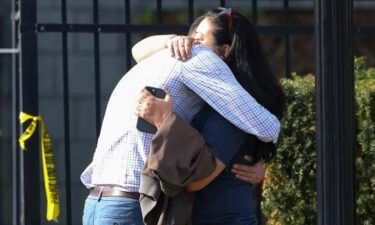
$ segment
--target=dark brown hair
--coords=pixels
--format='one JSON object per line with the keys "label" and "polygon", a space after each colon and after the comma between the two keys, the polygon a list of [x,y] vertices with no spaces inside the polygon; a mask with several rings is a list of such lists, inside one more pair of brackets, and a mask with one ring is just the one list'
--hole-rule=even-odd
{"label": "dark brown hair", "polygon": [[[214,9],[208,11],[203,17],[208,18],[214,27],[213,31],[213,35],[215,39],[215,45],[219,47],[226,44],[230,46],[229,54],[225,61],[231,69],[238,82],[255,98],[257,102],[263,106],[281,120],[283,116],[285,108],[285,95],[279,83],[271,69],[264,52],[254,25],[250,21],[240,14],[235,12],[223,13],[223,9]],[[276,154],[276,146],[272,143],[265,143],[257,139],[255,151],[253,151],[253,158],[257,161],[261,158],[269,160]]]}

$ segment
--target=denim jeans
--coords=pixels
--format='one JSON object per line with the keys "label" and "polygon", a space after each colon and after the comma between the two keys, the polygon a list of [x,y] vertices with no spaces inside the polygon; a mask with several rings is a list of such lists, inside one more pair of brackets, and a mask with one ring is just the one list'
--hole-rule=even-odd
{"label": "denim jeans", "polygon": [[139,201],[134,199],[123,197],[103,197],[93,196],[89,195],[85,202],[83,217],[83,225],[143,225],[142,216]]}

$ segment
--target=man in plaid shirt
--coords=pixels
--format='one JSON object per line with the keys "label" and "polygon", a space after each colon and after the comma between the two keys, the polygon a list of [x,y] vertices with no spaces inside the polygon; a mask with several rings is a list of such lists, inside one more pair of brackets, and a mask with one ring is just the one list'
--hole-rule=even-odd
{"label": "man in plaid shirt", "polygon": [[[137,201],[141,172],[148,155],[153,134],[138,131],[136,127],[137,118],[134,114],[138,93],[146,86],[161,87],[165,85],[173,98],[173,111],[185,121],[190,122],[206,101],[213,108],[233,124],[247,133],[255,135],[261,140],[267,142],[271,141],[276,142],[279,133],[280,123],[278,119],[255,100],[237,81],[228,66],[210,49],[202,45],[195,45],[192,50],[192,57],[188,61],[182,62],[170,56],[167,50],[161,51],[144,60],[131,69],[120,81],[113,92],[108,103],[96,149],[92,163],[82,172],[81,179],[85,186],[92,190],[87,200],[104,200],[113,196],[126,196],[131,206],[130,213],[123,220],[128,221],[132,224],[142,224],[138,201]],[[93,218],[85,218],[84,212],[84,224],[89,224]],[[99,204],[97,210],[105,213],[105,209],[100,209]]]}

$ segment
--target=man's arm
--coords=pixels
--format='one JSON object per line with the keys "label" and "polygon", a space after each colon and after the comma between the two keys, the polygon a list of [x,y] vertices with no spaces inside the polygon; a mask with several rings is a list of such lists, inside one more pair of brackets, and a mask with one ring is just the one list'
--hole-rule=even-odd
{"label": "man's arm", "polygon": [[[185,187],[185,190],[189,192],[194,192],[198,191],[202,189],[210,183],[224,170],[225,166],[225,164],[215,157],[216,162],[216,166],[215,170],[212,174],[205,178],[201,180],[196,181],[189,184]],[[204,147],[209,150],[211,150],[210,149],[206,144]]]}
{"label": "man's arm", "polygon": [[[189,183],[185,186],[186,190],[191,192],[200,190],[210,183],[216,177],[220,174],[233,157],[240,147],[245,141],[246,136],[243,132],[239,132],[237,128],[228,122],[217,114],[211,114],[206,118],[200,118],[205,121],[204,126],[201,128],[202,136],[189,124],[176,116],[171,116],[172,112],[172,105],[173,99],[165,88],[166,94],[165,99],[159,99],[154,97],[145,89],[140,93],[135,113],[136,115],[145,119],[156,126],[158,130],[153,140],[153,150],[157,152],[160,150],[154,148],[174,149],[172,151],[202,152],[209,154],[215,159],[213,160],[207,160],[202,163],[208,164],[213,163],[214,171],[207,176]],[[249,176],[259,176],[262,180],[263,175],[259,173],[253,173]],[[211,147],[205,145],[203,139],[211,145]],[[185,157],[184,161],[189,160]],[[188,162],[186,164],[194,164]]]}
{"label": "man's arm", "polygon": [[[158,174],[159,179],[166,183],[171,184],[175,186],[182,187],[189,192],[197,191],[203,188],[222,172],[225,167],[224,163],[222,162],[212,153],[211,148],[206,145],[202,136],[189,124],[173,113],[168,113],[166,117],[161,117],[156,120],[160,122],[154,123],[158,129],[152,140],[150,154],[145,165],[147,173],[154,173]],[[150,122],[150,117],[142,117]],[[159,114],[153,118],[158,118]]]}
{"label": "man's arm", "polygon": [[192,58],[183,64],[182,73],[182,82],[199,96],[218,112],[233,124],[247,133],[253,134],[261,140],[265,142],[272,141],[276,143],[280,128],[280,123],[276,116],[272,114],[255,100],[237,81],[230,69],[214,52],[202,45],[198,45],[193,48]]}

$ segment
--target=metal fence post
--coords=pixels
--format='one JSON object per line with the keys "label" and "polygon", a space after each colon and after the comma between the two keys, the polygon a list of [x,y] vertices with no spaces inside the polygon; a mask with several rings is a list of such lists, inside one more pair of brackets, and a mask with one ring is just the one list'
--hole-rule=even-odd
{"label": "metal fence post", "polygon": [[352,24],[353,0],[316,0],[315,4],[316,22],[316,75],[317,97],[316,111],[317,125],[317,158],[318,220],[318,225],[332,225],[336,224],[345,225],[355,225],[354,180],[355,157],[354,126],[354,90],[353,67],[352,38]]}
{"label": "metal fence post", "polygon": [[[19,80],[18,82],[19,75],[18,71],[19,65],[18,56],[20,55],[14,54],[12,56],[12,118],[12,211],[12,225],[20,225],[20,183],[19,174],[20,176],[19,168],[20,170],[19,161],[19,150],[17,138],[19,133],[19,124],[18,120],[19,104]],[[19,10],[18,6],[19,0],[13,0],[12,3],[12,48],[16,48],[18,45],[18,41],[17,39],[18,35],[18,31],[19,17],[17,17]]]}
{"label": "metal fence post", "polygon": [[[19,35],[20,50],[19,61],[20,65],[19,70],[19,88],[20,92],[19,97],[20,111],[33,115],[38,115],[38,86],[37,63],[37,35],[36,30],[32,31],[23,31],[22,28],[23,24],[32,25],[36,24],[37,16],[36,17],[37,7],[36,0],[20,0],[20,17],[21,29]],[[21,224],[24,225],[40,224],[40,193],[39,189],[40,181],[40,175],[39,138],[38,131],[33,136],[27,143],[27,151],[19,151],[20,157],[20,192]]]}

